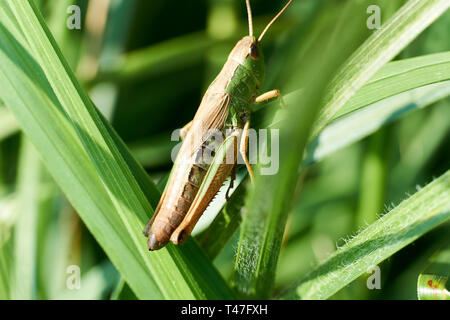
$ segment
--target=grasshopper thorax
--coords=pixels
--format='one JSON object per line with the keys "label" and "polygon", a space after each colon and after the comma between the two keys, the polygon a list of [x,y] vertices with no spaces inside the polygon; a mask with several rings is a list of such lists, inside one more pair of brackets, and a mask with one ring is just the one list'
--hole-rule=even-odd
{"label": "grasshopper thorax", "polygon": [[246,36],[239,40],[229,55],[228,60],[233,60],[238,62],[250,72],[254,76],[254,80],[259,88],[262,84],[264,79],[264,61],[262,53],[259,43],[254,36]]}

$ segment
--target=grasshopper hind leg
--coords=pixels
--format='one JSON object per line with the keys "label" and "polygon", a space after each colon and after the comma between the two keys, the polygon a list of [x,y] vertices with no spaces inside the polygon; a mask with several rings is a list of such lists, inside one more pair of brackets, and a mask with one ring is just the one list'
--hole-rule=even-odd
{"label": "grasshopper hind leg", "polygon": [[227,189],[225,196],[227,203],[230,199],[229,192],[233,189],[234,185],[234,181],[236,178],[236,166],[234,166],[232,170],[231,178],[229,186]]}
{"label": "grasshopper hind leg", "polygon": [[250,123],[248,120],[244,126],[242,134],[239,149],[240,147],[240,153],[245,163],[248,172],[252,183],[254,183],[254,178],[253,171],[250,164],[247,156],[248,142],[248,137],[249,133]]}

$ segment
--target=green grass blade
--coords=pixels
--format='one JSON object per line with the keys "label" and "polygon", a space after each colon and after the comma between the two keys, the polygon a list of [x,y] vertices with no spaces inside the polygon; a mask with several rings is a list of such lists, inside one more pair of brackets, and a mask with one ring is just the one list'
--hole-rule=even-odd
{"label": "green grass blade", "polygon": [[365,42],[350,58],[334,79],[329,93],[326,99],[326,104],[321,113],[317,121],[313,132],[313,136],[317,135],[341,110],[351,97],[386,63],[396,56],[403,49],[419,34],[432,23],[449,8],[450,4],[447,0],[432,0],[428,1],[416,0],[409,0],[401,9],[383,25],[381,29],[376,31]]}
{"label": "green grass blade", "polygon": [[13,244],[12,229],[17,213],[17,207],[14,194],[6,197],[0,198],[0,299],[10,299],[11,295],[11,283],[14,257]]}
{"label": "green grass blade", "polygon": [[[233,41],[247,32],[248,28],[248,24],[245,20],[227,39],[214,38],[208,35],[207,31],[200,31],[167,40],[154,45],[125,54],[116,63],[106,70],[101,70],[97,77],[90,82],[89,85],[104,81],[121,83],[138,79],[145,77],[151,77],[188,67],[201,62],[204,57],[204,53],[215,46],[228,42],[231,49],[233,45]],[[272,27],[273,34],[277,34],[286,29],[292,23],[286,23],[280,21]],[[254,22],[255,28],[263,29],[267,22],[267,17],[259,18],[254,17]],[[271,37],[267,37],[267,42],[272,42]]]}
{"label": "green grass blade", "polygon": [[433,228],[449,220],[450,216],[450,171],[447,172],[401,203],[388,213],[383,216],[341,247],[324,262],[309,274],[292,289],[282,296],[283,298],[300,299],[326,299],[367,271],[369,267],[377,265]]}
{"label": "green grass blade", "polygon": [[2,107],[0,107],[0,140],[2,140],[8,137],[17,132],[18,132],[19,128],[18,124],[13,115],[9,110],[9,109]]}
{"label": "green grass blade", "polygon": [[107,70],[102,71],[94,81],[95,82],[108,81],[121,82],[146,76],[158,75],[162,72],[166,72],[196,63],[201,61],[202,55],[200,54],[213,45],[214,41],[208,38],[204,32],[200,32],[177,38],[127,54],[121,59],[119,63]]}
{"label": "green grass blade", "polygon": [[450,276],[450,246],[447,246],[434,254],[430,259],[430,263],[423,272],[419,275],[417,284],[418,290],[418,300],[450,300],[450,289],[448,281]]}
{"label": "green grass blade", "polygon": [[[442,52],[444,53],[433,54],[391,62],[385,65],[359,90],[345,104],[331,119],[331,121],[335,120],[340,117],[395,95],[432,84],[444,82],[450,79],[450,52]],[[287,103],[296,99],[302,94],[302,90],[298,90],[288,94],[283,97]],[[278,102],[272,102],[267,105],[267,108],[276,108]],[[276,116],[269,125],[273,126],[281,117]]]}
{"label": "green grass blade", "polygon": [[114,290],[111,295],[111,300],[135,300],[137,299],[130,287],[127,285],[126,281],[122,278],[121,278],[114,289]]}
{"label": "green grass blade", "polygon": [[11,238],[7,239],[7,240],[0,242],[0,299],[5,300],[10,299],[11,295],[11,287],[12,269],[13,253],[12,242]]}
{"label": "green grass blade", "polygon": [[366,140],[366,148],[362,159],[360,179],[361,179],[359,190],[358,205],[354,221],[354,225],[358,228],[361,228],[376,221],[379,213],[383,211],[386,197],[387,177],[387,160],[386,151],[390,145],[386,143],[390,127],[375,133]]}
{"label": "green grass blade", "polygon": [[39,208],[40,178],[41,166],[38,155],[32,144],[27,138],[23,137],[22,142],[18,183],[18,212],[14,228],[14,272],[13,285],[11,290],[12,298],[24,300],[36,299],[36,270],[37,266],[36,259],[37,227]]}
{"label": "green grass blade", "polygon": [[[448,97],[440,101],[433,107],[425,121],[422,121],[420,127],[416,129],[414,134],[410,138],[410,142],[404,152],[401,160],[395,164],[390,174],[393,188],[397,190],[404,190],[414,185],[417,178],[421,176],[430,160],[440,145],[444,144],[450,131],[450,98]],[[419,157],[417,151],[417,146],[423,146]]]}
{"label": "green grass blade", "polygon": [[438,83],[410,90],[385,99],[364,107],[335,120],[327,126],[310,142],[304,163],[309,164],[320,161],[325,157],[373,133],[380,128],[396,120],[407,113],[419,108],[423,108],[450,95],[450,81]]}
{"label": "green grass blade", "polygon": [[[3,99],[40,153],[46,166],[116,267],[139,298],[167,298],[171,299],[202,298],[228,298],[233,296],[221,277],[192,241],[181,248],[170,247],[151,254],[146,249],[146,239],[142,235],[142,228],[153,211],[147,199],[158,191],[143,174],[143,169],[133,171],[138,165],[123,147],[117,145],[118,137],[111,136],[112,129],[108,127],[77,82],[62,58],[52,38],[32,3],[25,1],[15,2],[9,1],[1,3],[0,38],[0,82],[7,89],[1,93]],[[140,190],[143,184],[148,190]]]}
{"label": "green grass blade", "polygon": [[335,118],[343,115],[391,96],[420,87],[450,80],[450,52],[445,52],[441,53],[433,54],[390,62],[380,69],[345,105],[336,115]]}

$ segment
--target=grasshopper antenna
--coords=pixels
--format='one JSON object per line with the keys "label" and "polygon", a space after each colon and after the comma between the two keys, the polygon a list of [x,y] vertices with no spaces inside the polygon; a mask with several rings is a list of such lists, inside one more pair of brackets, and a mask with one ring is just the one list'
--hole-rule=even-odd
{"label": "grasshopper antenna", "polygon": [[250,0],[246,0],[247,12],[248,16],[249,30],[249,36],[253,36],[253,26],[252,13],[251,9]]}
{"label": "grasshopper antenna", "polygon": [[291,4],[292,0],[289,0],[287,4],[283,7],[277,15],[270,21],[262,32],[257,41],[259,42],[261,41],[263,37],[266,32],[270,27],[279,17],[287,8],[290,4]]}

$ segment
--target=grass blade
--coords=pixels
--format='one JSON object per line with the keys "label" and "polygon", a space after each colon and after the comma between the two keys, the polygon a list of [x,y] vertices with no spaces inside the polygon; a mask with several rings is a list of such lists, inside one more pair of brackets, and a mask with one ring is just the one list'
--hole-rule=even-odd
{"label": "grass blade", "polygon": [[433,22],[449,8],[450,4],[447,0],[432,0],[428,1],[414,0],[409,0],[403,7],[365,42],[352,56],[334,79],[329,93],[326,99],[326,104],[317,121],[312,136],[316,136],[341,110],[351,97],[385,64],[393,58],[420,33]]}
{"label": "grass blade", "polygon": [[[387,98],[399,95],[404,92],[410,92],[403,95],[406,101],[406,96],[411,95],[411,100],[422,90],[412,91],[414,89],[440,83],[445,87],[444,82],[450,79],[450,52],[442,52],[444,53],[433,54],[390,62],[383,67],[347,102],[340,112],[333,117],[332,121],[358,110],[373,105],[377,102],[384,101],[384,103],[399,101],[398,99],[386,100]],[[142,164],[146,166],[160,165],[169,161],[170,157],[170,152],[176,143],[167,144],[168,134],[157,139],[135,143],[132,147],[133,153]],[[262,127],[273,126],[282,118],[283,110],[280,110],[273,120],[268,125],[264,125],[263,115],[265,110],[270,109],[278,109],[278,100],[267,104],[255,113],[255,120],[252,120],[252,127]],[[282,97],[288,103],[295,100],[302,91],[297,90]],[[313,146],[309,146],[309,152],[313,150]],[[309,145],[317,144],[316,140]],[[310,154],[308,158],[314,157]],[[392,115],[398,115],[394,112]],[[393,120],[398,117],[392,117]]]}
{"label": "grass blade", "polygon": [[450,171],[447,172],[401,203],[357,235],[340,248],[323,263],[303,279],[292,289],[282,296],[283,298],[298,299],[326,299],[367,271],[370,267],[378,264],[425,233],[450,219]]}
{"label": "grass blade", "polygon": [[36,258],[37,225],[39,209],[39,200],[41,164],[37,152],[27,138],[23,137],[22,142],[21,156],[18,183],[18,197],[19,203],[18,208],[18,212],[14,228],[14,277],[12,289],[12,298],[17,299],[28,300],[36,298],[36,266],[37,268]]}
{"label": "grass blade", "polygon": [[11,295],[11,283],[14,255],[13,246],[13,242],[11,234],[11,230],[15,220],[16,212],[17,214],[15,196],[11,195],[0,199],[0,299],[10,299]]}
{"label": "grass blade", "polygon": [[13,115],[9,110],[9,109],[2,107],[0,107],[0,140],[4,139],[10,136],[15,133],[19,130],[19,127]]}
{"label": "grass blade", "polygon": [[336,118],[358,109],[402,92],[428,85],[445,81],[450,80],[450,52],[439,53],[427,55],[390,62],[380,69],[345,105],[335,116]]}
{"label": "grass blade", "polygon": [[438,83],[410,90],[385,99],[348,114],[332,122],[326,127],[310,142],[304,163],[307,165],[321,160],[325,157],[373,133],[380,128],[396,120],[407,113],[418,108],[423,108],[450,95],[450,81]]}
{"label": "grass blade", "polygon": [[[153,210],[147,200],[157,198],[159,192],[142,173],[143,169],[134,171],[139,165],[133,161],[127,150],[117,144],[118,137],[110,134],[114,131],[108,127],[77,82],[58,50],[50,34],[31,1],[8,1],[1,4],[0,37],[0,82],[7,89],[1,93],[3,99],[40,153],[46,166],[116,267],[139,298],[198,299],[230,298],[232,294],[218,273],[192,241],[181,248],[169,247],[153,254],[148,253],[142,230]],[[143,184],[148,190],[141,190]],[[189,254],[197,259],[188,258]]]}

